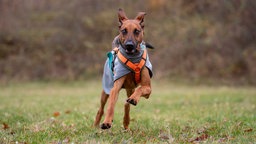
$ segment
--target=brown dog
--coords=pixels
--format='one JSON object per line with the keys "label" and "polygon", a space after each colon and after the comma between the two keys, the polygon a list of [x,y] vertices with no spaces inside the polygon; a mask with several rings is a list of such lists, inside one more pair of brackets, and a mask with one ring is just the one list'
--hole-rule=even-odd
{"label": "brown dog", "polygon": [[[113,81],[113,86],[109,93],[103,90],[101,96],[101,104],[95,119],[94,126],[99,126],[101,118],[104,113],[104,107],[109,97],[109,101],[104,121],[101,126],[102,129],[109,129],[112,123],[114,114],[114,109],[118,96],[119,92],[121,88],[125,88],[127,93],[128,98],[126,104],[125,102],[123,125],[125,129],[128,129],[130,118],[129,114],[130,108],[130,104],[137,105],[140,99],[140,97],[144,97],[148,99],[151,93],[151,84],[150,79],[152,75],[152,70],[146,65],[151,64],[148,60],[148,57],[146,48],[142,48],[144,31],[144,27],[143,23],[145,14],[144,12],[139,12],[135,19],[128,19],[123,10],[119,9],[118,13],[119,23],[120,21],[119,32],[120,32],[116,39],[117,39],[120,45],[118,48],[115,48],[115,56],[119,59],[115,61],[115,64],[122,63],[129,71],[129,73],[117,78]],[[138,59],[136,63],[132,60],[133,56],[139,56],[139,61]],[[119,73],[117,66],[115,66],[114,77]],[[139,85],[141,86],[136,89],[135,88]]]}

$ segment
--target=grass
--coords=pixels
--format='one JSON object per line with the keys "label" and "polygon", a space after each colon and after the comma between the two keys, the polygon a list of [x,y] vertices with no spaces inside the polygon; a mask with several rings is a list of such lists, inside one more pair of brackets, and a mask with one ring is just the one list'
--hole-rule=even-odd
{"label": "grass", "polygon": [[256,143],[256,89],[252,87],[201,86],[189,86],[181,85],[177,86],[166,82],[153,82],[153,92],[149,100],[142,99],[136,107],[132,106],[131,111],[131,122],[129,132],[122,129],[123,105],[126,98],[124,90],[121,93],[116,106],[114,122],[112,129],[104,131],[92,127],[93,122],[99,105],[101,86],[100,82],[92,81],[85,81],[83,82],[71,82],[67,83],[49,82],[37,82],[1,85],[0,90],[0,122],[2,126],[0,130],[0,143],[194,143],[198,142],[215,143]]}

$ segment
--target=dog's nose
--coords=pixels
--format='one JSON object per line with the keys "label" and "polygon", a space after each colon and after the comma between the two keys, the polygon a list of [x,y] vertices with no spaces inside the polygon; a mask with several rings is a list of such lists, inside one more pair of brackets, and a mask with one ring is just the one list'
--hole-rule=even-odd
{"label": "dog's nose", "polygon": [[125,44],[126,49],[128,52],[132,52],[135,48],[135,46],[133,42],[131,41],[127,41]]}

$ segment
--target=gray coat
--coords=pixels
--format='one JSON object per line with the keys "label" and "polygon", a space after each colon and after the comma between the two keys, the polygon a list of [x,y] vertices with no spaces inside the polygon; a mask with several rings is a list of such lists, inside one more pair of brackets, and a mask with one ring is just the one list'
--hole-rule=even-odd
{"label": "gray coat", "polygon": [[[106,61],[104,66],[104,70],[102,79],[102,83],[103,89],[106,94],[109,94],[111,89],[113,88],[114,81],[124,76],[133,71],[128,68],[121,62],[120,61],[113,52],[109,52],[108,55],[108,57]],[[135,63],[139,62],[142,56],[144,50],[147,50],[145,46],[141,45],[141,50],[132,55],[130,55],[126,54],[124,48],[121,47],[121,45],[117,46],[117,40],[117,37],[116,37],[113,42],[113,47],[118,46],[120,52],[128,59],[134,63]],[[146,63],[145,64],[146,68],[148,68],[150,76],[151,77],[153,76],[152,67],[152,65],[150,61],[149,60],[149,56],[147,55]],[[111,58],[112,56],[113,58],[113,59]],[[114,69],[114,74],[113,72]]]}

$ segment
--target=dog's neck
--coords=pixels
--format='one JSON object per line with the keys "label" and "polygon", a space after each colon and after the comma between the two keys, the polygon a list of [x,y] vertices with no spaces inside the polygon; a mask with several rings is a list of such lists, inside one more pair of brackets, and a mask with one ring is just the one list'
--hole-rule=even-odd
{"label": "dog's neck", "polygon": [[122,54],[122,55],[131,61],[131,62],[136,63],[137,63],[141,60],[143,53],[144,49],[143,51],[140,47],[140,50],[137,50],[135,53],[131,54],[127,54],[124,48],[120,45],[119,46],[119,50]]}

